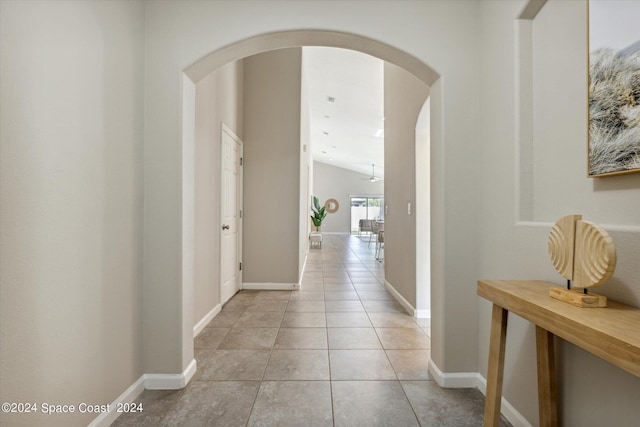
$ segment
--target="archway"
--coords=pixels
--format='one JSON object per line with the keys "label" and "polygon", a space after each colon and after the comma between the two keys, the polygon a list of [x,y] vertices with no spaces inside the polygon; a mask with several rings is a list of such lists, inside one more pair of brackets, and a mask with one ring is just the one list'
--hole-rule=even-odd
{"label": "archway", "polygon": [[428,97],[423,106],[416,124],[415,135],[416,188],[416,260],[426,260],[422,263],[416,262],[416,307],[417,317],[431,317],[431,297],[430,293],[431,279],[430,227],[431,221],[430,208],[430,168],[421,168],[419,164],[430,164],[430,98]]}
{"label": "archway", "polygon": [[[286,48],[309,46],[322,46],[349,49],[369,54],[406,70],[430,87],[435,87],[430,96],[431,104],[436,110],[441,104],[441,90],[439,82],[440,76],[433,69],[416,58],[389,45],[356,35],[338,32],[313,30],[303,30],[272,33],[249,38],[210,53],[185,69],[183,77],[182,100],[182,233],[182,350],[183,360],[193,360],[193,335],[189,330],[193,323],[194,255],[193,251],[194,235],[193,212],[194,206],[193,175],[194,159],[195,85],[213,71],[229,63],[263,52]],[[438,132],[430,138],[434,143],[442,134]],[[185,383],[189,381],[188,369],[185,373]],[[436,340],[434,347],[439,345]],[[413,302],[416,307],[418,302]]]}

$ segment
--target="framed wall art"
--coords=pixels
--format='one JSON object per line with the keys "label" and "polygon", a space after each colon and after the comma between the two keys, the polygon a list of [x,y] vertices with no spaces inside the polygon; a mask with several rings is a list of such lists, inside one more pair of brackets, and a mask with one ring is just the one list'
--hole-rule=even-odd
{"label": "framed wall art", "polygon": [[597,177],[636,172],[640,172],[640,26],[638,19],[640,15],[640,1],[616,0],[588,0],[588,13],[589,80],[588,89],[588,177]]}
{"label": "framed wall art", "polygon": [[339,207],[339,202],[335,199],[331,198],[326,201],[324,206],[325,206],[327,212],[330,213],[334,213],[338,211]]}

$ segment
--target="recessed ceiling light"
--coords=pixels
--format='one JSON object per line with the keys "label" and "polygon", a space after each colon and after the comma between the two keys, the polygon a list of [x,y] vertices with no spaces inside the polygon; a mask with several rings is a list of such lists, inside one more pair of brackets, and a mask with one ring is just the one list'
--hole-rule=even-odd
{"label": "recessed ceiling light", "polygon": [[328,136],[329,134],[329,132],[327,131],[323,131],[323,134]]}
{"label": "recessed ceiling light", "polygon": [[322,154],[327,154],[327,152],[325,151],[321,151]]}
{"label": "recessed ceiling light", "polygon": [[335,102],[336,98],[331,96],[327,96],[327,101],[332,102],[332,103]]}

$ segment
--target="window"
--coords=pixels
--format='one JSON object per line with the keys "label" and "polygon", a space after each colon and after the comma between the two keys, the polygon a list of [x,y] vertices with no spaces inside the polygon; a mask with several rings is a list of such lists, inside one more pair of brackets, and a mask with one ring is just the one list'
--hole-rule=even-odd
{"label": "window", "polygon": [[351,216],[351,233],[359,233],[359,221],[362,219],[377,219],[384,220],[384,196],[350,196]]}

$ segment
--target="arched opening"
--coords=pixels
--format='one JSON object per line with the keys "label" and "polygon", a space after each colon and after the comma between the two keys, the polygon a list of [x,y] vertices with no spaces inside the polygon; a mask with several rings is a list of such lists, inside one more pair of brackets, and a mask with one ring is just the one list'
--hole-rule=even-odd
{"label": "arched opening", "polygon": [[416,311],[417,317],[431,318],[431,245],[430,230],[431,218],[430,211],[431,207],[430,198],[430,168],[425,166],[430,164],[430,113],[431,107],[430,98],[427,98],[421,110],[416,124],[415,135],[416,189],[416,296]]}
{"label": "arched opening", "polygon": [[[263,35],[244,40],[211,53],[185,69],[183,78],[182,119],[182,309],[182,350],[183,360],[193,360],[193,332],[194,250],[194,231],[193,214],[195,201],[193,172],[194,168],[195,139],[194,137],[196,84],[216,69],[230,63],[259,53],[291,47],[316,46],[334,47],[354,50],[371,55],[402,68],[430,87],[435,85],[439,87],[439,75],[431,68],[414,57],[391,46],[363,37],[350,34],[326,31],[288,31]],[[416,130],[416,137],[420,139],[418,162],[430,161],[429,148],[429,139],[441,138],[440,131],[430,137],[430,130],[424,127],[424,123],[429,123],[430,108],[424,108]],[[420,191],[421,209],[429,208],[429,183],[421,174],[420,183],[416,188],[416,192]],[[416,300],[408,302],[417,310],[425,304],[417,300],[419,295],[422,301],[430,290],[422,285],[415,290]],[[436,106],[440,105],[441,90],[432,91],[430,98]],[[419,266],[430,265],[430,259],[416,259]],[[423,282],[430,270],[421,269],[420,277]],[[429,257],[429,251],[420,250],[420,257]],[[421,216],[422,226],[429,228],[429,223]],[[421,228],[419,239],[425,239],[424,228]],[[433,348],[437,350],[438,342],[431,340]],[[428,174],[429,168],[422,167],[420,170]],[[425,243],[430,246],[428,239]]]}

